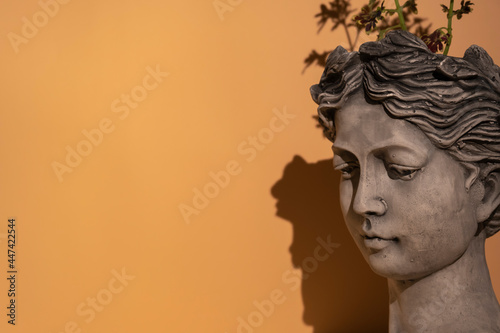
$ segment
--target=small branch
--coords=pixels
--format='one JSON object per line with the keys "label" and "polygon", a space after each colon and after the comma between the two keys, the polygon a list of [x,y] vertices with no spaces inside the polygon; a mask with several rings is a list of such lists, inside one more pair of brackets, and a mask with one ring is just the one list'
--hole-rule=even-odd
{"label": "small branch", "polygon": [[452,31],[452,21],[454,14],[453,8],[454,6],[454,0],[450,0],[450,4],[447,16],[448,20],[447,32],[449,35],[443,55],[447,55],[449,51],[451,44],[453,36]]}
{"label": "small branch", "polygon": [[[395,0],[396,10],[397,13],[399,18],[401,29],[406,31],[407,29],[403,13],[402,9],[399,3],[399,0]],[[450,0],[452,1],[454,0]]]}
{"label": "small branch", "polygon": [[400,27],[400,25],[394,25],[396,26],[392,26],[382,30],[380,30],[379,36],[378,40],[380,40],[385,37],[386,33],[391,30],[394,29],[396,29]]}

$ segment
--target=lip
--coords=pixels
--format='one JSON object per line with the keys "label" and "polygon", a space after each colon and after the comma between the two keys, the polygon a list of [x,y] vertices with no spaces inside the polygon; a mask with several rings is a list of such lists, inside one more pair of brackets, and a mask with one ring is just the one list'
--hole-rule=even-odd
{"label": "lip", "polygon": [[398,242],[398,238],[385,238],[374,235],[365,235],[363,237],[364,239],[364,243],[366,247],[374,250],[381,250],[389,246]]}

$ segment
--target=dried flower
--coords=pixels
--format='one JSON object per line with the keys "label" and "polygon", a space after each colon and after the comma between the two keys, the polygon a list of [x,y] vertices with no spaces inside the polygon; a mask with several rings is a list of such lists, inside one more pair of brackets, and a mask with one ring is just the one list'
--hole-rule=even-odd
{"label": "dried flower", "polygon": [[[470,1],[461,0],[461,8],[453,11],[453,15],[457,16],[457,20],[458,18],[460,20],[464,14],[468,14],[472,12],[473,8],[471,6],[475,4]],[[447,6],[443,5],[441,5],[442,9],[443,12],[448,13],[449,9]]]}
{"label": "dried flower", "polygon": [[423,35],[421,38],[428,47],[431,52],[436,53],[442,51],[445,44],[447,44],[450,36],[448,33],[444,33],[441,29],[438,29],[429,35]]}
{"label": "dried flower", "polygon": [[[395,8],[386,8],[384,0],[369,0],[368,4],[362,7],[360,12],[350,20],[347,19],[350,14],[355,11],[350,8],[350,0],[329,0],[324,4],[320,4],[320,12],[314,16],[318,18],[319,31],[329,22],[333,24],[331,30],[335,30],[340,26],[344,27],[349,45],[349,50],[353,52],[359,40],[360,31],[365,30],[368,35],[374,31],[378,33],[377,40],[384,38],[388,32],[401,29],[406,30],[421,38],[433,53],[441,52],[447,56],[453,39],[453,31],[452,26],[453,18],[461,19],[464,15],[472,12],[474,4],[471,0],[461,0],[459,9],[455,9],[454,4],[459,0],[449,0],[449,6],[441,5],[442,11],[446,13],[448,23],[446,27],[439,28],[431,33],[431,24],[425,24],[426,20],[418,16],[417,0],[406,0],[402,6],[398,5],[400,0],[394,0]],[[305,60],[305,69],[314,64],[324,67],[329,52],[318,53],[314,49]],[[351,32],[355,33],[352,39]]]}
{"label": "dried flower", "polygon": [[456,10],[457,19],[461,19],[463,14],[467,14],[471,13],[473,9],[470,7],[475,4],[470,1],[466,1],[462,0],[461,3],[461,7],[457,12]]}
{"label": "dried flower", "polygon": [[378,6],[380,1],[370,1],[369,5],[365,5],[361,10],[361,12],[352,19],[358,24],[356,25],[360,26],[365,27],[366,32],[370,32],[375,28],[378,21],[382,16],[382,13],[384,9],[384,1],[381,6]]}

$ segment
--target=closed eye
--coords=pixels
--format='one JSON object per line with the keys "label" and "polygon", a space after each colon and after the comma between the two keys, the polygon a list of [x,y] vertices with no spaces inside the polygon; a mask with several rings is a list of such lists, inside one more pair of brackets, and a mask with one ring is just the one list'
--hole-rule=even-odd
{"label": "closed eye", "polygon": [[335,170],[339,170],[341,173],[342,179],[351,179],[352,175],[355,171],[359,169],[359,164],[356,162],[347,162],[334,167]]}
{"label": "closed eye", "polygon": [[387,167],[388,174],[391,179],[399,179],[407,181],[413,179],[417,171],[422,170],[419,168],[409,167],[396,164],[389,164]]}

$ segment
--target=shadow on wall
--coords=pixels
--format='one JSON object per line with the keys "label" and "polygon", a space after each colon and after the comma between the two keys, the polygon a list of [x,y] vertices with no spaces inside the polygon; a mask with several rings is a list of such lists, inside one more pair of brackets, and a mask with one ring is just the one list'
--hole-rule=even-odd
{"label": "shadow on wall", "polygon": [[[388,296],[386,280],[373,273],[361,255],[345,226],[340,208],[338,191],[340,176],[333,168],[331,159],[309,164],[301,156],[296,156],[285,168],[283,176],[272,188],[272,196],[278,199],[276,215],[293,223],[293,239],[290,249],[293,265],[302,270],[302,297],[304,305],[303,319],[306,324],[314,327],[314,333],[337,333],[388,332]],[[328,242],[329,237],[334,249],[327,259],[325,259],[327,252],[324,247],[318,253],[322,260],[314,260],[315,250],[319,244]]]}

